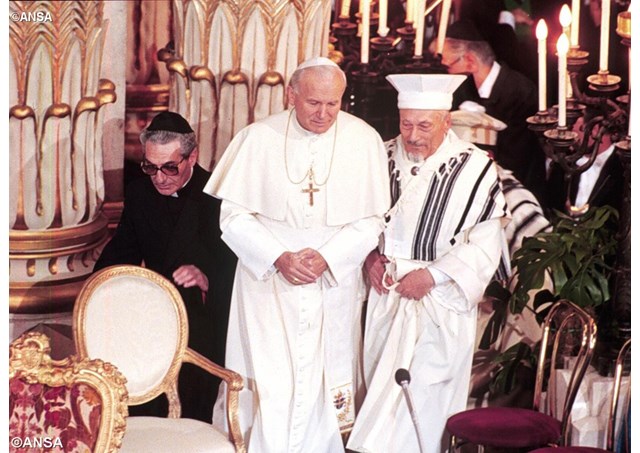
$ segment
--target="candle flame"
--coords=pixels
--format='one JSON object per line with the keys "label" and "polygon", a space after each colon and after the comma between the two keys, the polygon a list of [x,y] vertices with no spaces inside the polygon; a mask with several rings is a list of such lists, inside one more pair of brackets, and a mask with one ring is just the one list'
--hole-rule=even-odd
{"label": "candle flame", "polygon": [[560,25],[561,23],[562,27],[567,27],[571,25],[572,20],[572,16],[571,11],[568,5],[564,4],[561,9],[559,17]]}
{"label": "candle flame", "polygon": [[557,42],[557,51],[559,55],[565,55],[568,53],[569,45],[569,41],[566,35],[565,34],[561,34]]}
{"label": "candle flame", "polygon": [[546,23],[544,19],[540,19],[538,23],[536,29],[536,36],[538,40],[545,39],[547,38],[548,34],[548,29]]}

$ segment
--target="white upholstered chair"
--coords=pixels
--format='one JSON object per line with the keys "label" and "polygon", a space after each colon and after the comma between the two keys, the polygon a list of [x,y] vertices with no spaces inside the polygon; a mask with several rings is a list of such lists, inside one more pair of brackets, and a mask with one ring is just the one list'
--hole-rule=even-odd
{"label": "white upholstered chair", "polygon": [[[122,452],[245,452],[245,447],[238,421],[238,393],[243,384],[241,376],[216,364],[187,347],[188,325],[185,307],[177,289],[164,277],[148,269],[130,265],[120,265],[106,268],[92,275],[85,283],[76,301],[73,316],[74,337],[78,354],[83,357],[98,358],[115,364],[127,379],[128,405],[138,405],[151,400],[162,393],[166,393],[169,403],[169,417],[129,417],[121,448]],[[195,364],[226,382],[228,436],[211,425],[197,420],[180,418],[180,404],[177,388],[178,373],[183,362]]]}

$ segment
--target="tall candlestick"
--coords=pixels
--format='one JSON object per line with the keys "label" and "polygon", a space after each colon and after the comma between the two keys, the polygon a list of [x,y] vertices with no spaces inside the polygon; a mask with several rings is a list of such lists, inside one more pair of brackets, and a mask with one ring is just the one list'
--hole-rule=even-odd
{"label": "tall candlestick", "polygon": [[451,0],[443,0],[437,40],[437,53],[442,54],[449,18],[451,6]]}
{"label": "tall candlestick", "polygon": [[411,24],[414,20],[414,10],[415,6],[414,4],[416,0],[407,0],[406,3],[406,22]]}
{"label": "tall candlestick", "polygon": [[608,56],[609,34],[610,10],[610,0],[602,0],[601,7],[601,18],[600,55],[600,59],[599,68],[600,72],[608,72]]}
{"label": "tall candlestick", "polygon": [[351,0],[342,0],[340,16],[343,17],[350,17],[350,6]]}
{"label": "tall candlestick", "polygon": [[370,3],[371,0],[361,0],[362,10],[362,25],[361,48],[361,63],[365,64],[369,64],[369,50],[370,28],[370,10],[371,12]]}
{"label": "tall candlestick", "polygon": [[566,100],[567,78],[567,54],[569,47],[569,42],[567,37],[563,32],[560,36],[557,42],[558,64],[558,111],[558,127],[566,127]]}
{"label": "tall candlestick", "polygon": [[379,12],[379,18],[378,35],[381,37],[386,37],[390,29],[387,26],[388,0],[379,0],[378,8]]}
{"label": "tall candlestick", "polygon": [[414,56],[418,57],[422,56],[424,42],[425,14],[425,0],[418,0],[416,11],[416,16],[415,20],[416,24],[416,34],[415,43]]}
{"label": "tall candlestick", "polygon": [[570,42],[572,47],[579,47],[579,33],[580,11],[580,4],[581,0],[572,0],[571,13],[572,11],[571,32],[571,38]]}
{"label": "tall candlestick", "polygon": [[538,42],[538,74],[539,96],[539,111],[547,111],[547,92],[546,61],[546,42],[548,34],[548,29],[545,21],[541,18],[536,28],[536,35]]}

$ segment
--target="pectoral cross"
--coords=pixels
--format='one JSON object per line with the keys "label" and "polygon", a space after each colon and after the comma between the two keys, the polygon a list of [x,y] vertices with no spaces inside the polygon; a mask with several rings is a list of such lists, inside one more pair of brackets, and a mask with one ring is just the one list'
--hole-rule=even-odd
{"label": "pectoral cross", "polygon": [[313,179],[309,180],[309,185],[308,189],[302,189],[301,192],[310,194],[309,195],[309,205],[313,207],[313,194],[320,191],[319,190],[319,189],[313,187]]}

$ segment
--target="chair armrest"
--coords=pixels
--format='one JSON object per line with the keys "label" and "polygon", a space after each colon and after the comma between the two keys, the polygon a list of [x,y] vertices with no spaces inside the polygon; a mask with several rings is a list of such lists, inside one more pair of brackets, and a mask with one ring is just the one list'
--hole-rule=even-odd
{"label": "chair armrest", "polygon": [[193,364],[222,379],[226,383],[227,393],[227,402],[226,406],[227,410],[227,420],[231,439],[235,446],[238,453],[245,453],[246,449],[240,427],[238,415],[239,405],[239,391],[243,389],[243,379],[238,373],[220,366],[190,348],[187,348],[183,357],[183,362]]}

